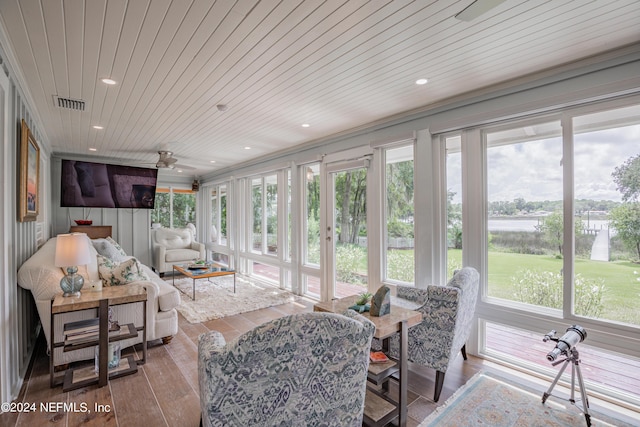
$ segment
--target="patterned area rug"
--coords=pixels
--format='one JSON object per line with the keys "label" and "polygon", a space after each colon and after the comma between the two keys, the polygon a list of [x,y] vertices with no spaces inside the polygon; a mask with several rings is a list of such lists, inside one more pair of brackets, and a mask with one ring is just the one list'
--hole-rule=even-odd
{"label": "patterned area rug", "polygon": [[[198,323],[286,303],[294,300],[294,295],[289,292],[280,290],[276,288],[247,281],[240,276],[236,276],[236,293],[233,292],[233,276],[222,276],[211,278],[209,282],[206,278],[196,280],[196,301],[191,299],[193,282],[191,278],[181,277],[175,279],[175,286],[187,294],[181,293],[181,304],[177,309],[189,323]],[[164,278],[169,284],[173,284],[173,280],[170,276]]]}
{"label": "patterned area rug", "polygon": [[[586,426],[585,416],[578,408],[566,400],[556,397],[556,387],[544,405],[540,401],[545,390],[537,390],[518,384],[514,384],[489,373],[479,373],[453,395],[444,405],[440,407],[418,426],[421,427],[437,426],[442,427],[482,426],[501,427],[532,426]],[[633,425],[598,413],[590,408],[592,426],[634,427]],[[581,404],[580,395],[576,391],[576,400]]]}

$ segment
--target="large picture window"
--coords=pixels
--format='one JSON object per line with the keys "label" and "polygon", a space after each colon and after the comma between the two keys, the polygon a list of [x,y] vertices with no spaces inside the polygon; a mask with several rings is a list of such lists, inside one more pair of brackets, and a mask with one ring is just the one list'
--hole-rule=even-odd
{"label": "large picture window", "polygon": [[[547,330],[578,324],[590,331],[588,342],[581,344],[581,354],[586,366],[593,366],[583,371],[590,388],[628,396],[637,381],[640,363],[624,353],[626,342],[619,348],[609,337],[619,333],[636,334],[640,319],[637,309],[640,305],[638,263],[640,259],[640,158],[640,107],[604,108],[594,105],[547,119],[529,120],[497,127],[487,127],[475,133],[479,139],[470,141],[482,147],[483,166],[471,165],[462,169],[463,179],[485,181],[486,194],[462,195],[477,211],[467,212],[467,217],[486,217],[486,236],[480,232],[469,241],[478,248],[483,240],[485,265],[476,266],[484,273],[483,297],[479,304],[481,350],[483,354],[543,372],[553,372],[537,344]],[[479,205],[486,207],[487,212],[477,212]],[[615,361],[609,356],[616,351]]]}
{"label": "large picture window", "polygon": [[211,189],[211,235],[210,240],[220,246],[228,246],[228,241],[227,237],[228,233],[227,203],[228,205],[227,189],[227,185],[224,184],[218,185]]}
{"label": "large picture window", "polygon": [[636,325],[640,325],[640,277],[638,264],[640,254],[640,106],[634,106],[575,117],[573,121],[575,194],[574,199],[575,218],[582,230],[579,234],[576,227],[574,265],[574,314]]}
{"label": "large picture window", "polygon": [[487,249],[488,269],[488,295],[521,303],[562,310],[563,298],[562,270],[563,266],[563,187],[562,162],[563,158],[560,122],[556,121],[547,123],[533,123],[522,126],[486,132],[487,160],[488,245]]}
{"label": "large picture window", "polygon": [[278,252],[278,175],[274,174],[259,178],[254,178],[251,182],[252,206],[252,222],[253,226],[252,241],[252,251],[276,256]]}
{"label": "large picture window", "polygon": [[320,187],[319,164],[305,166],[305,201],[304,210],[305,208],[304,234],[306,238],[304,252],[304,264],[318,267],[320,263]]}
{"label": "large picture window", "polygon": [[385,149],[386,213],[386,248],[385,279],[393,281],[414,284],[415,261],[414,224],[414,171],[413,144],[395,148]]}
{"label": "large picture window", "polygon": [[184,228],[188,223],[195,224],[196,218],[196,193],[190,190],[186,190],[169,188],[157,188],[156,193],[154,207],[151,213],[151,219],[152,223],[158,223],[167,228]]}
{"label": "large picture window", "polygon": [[462,177],[461,152],[461,135],[454,135],[445,138],[446,160],[446,199],[447,203],[446,207],[447,223],[447,279],[453,277],[453,272],[462,267],[462,252],[463,248],[462,243]]}

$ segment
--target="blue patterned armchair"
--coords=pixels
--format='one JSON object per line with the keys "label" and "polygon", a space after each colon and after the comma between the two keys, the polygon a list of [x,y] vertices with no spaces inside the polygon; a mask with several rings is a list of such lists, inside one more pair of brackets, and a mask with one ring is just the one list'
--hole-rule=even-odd
{"label": "blue patterned armchair", "polygon": [[[412,362],[435,369],[436,375],[434,398],[435,403],[439,400],[446,372],[460,351],[466,361],[465,344],[472,330],[477,298],[479,282],[479,274],[474,268],[466,267],[457,271],[446,286],[430,285],[425,289],[408,287],[398,287],[397,297],[416,302],[423,305],[418,309],[423,313],[424,318],[421,323],[409,329],[408,334],[408,359]],[[398,354],[399,336],[396,334],[389,339],[389,352],[392,357],[397,358]]]}
{"label": "blue patterned armchair", "polygon": [[220,333],[213,331],[200,335],[198,349],[198,369],[201,409],[201,424],[205,426],[349,426],[358,427],[362,425],[370,347],[375,327],[370,321],[351,310],[344,315],[329,313],[306,313],[287,316],[263,324],[227,344]]}

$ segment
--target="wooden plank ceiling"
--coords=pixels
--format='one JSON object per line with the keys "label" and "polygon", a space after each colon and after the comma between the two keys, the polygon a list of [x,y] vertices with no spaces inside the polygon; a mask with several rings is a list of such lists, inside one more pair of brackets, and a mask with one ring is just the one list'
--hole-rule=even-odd
{"label": "wooden plank ceiling", "polygon": [[[507,0],[468,23],[453,17],[473,0],[324,0],[1,0],[0,5],[0,39],[15,60],[51,152],[103,156],[131,164],[157,161],[157,149],[167,144],[182,164],[194,167],[184,172],[197,176],[390,117],[430,106],[446,99],[640,41],[640,3],[636,0]],[[86,101],[85,111],[63,109],[54,104],[54,96]],[[99,79],[110,76],[117,84],[109,87]],[[419,77],[430,81],[422,86],[414,84]],[[228,106],[227,112],[217,110],[219,103]]]}

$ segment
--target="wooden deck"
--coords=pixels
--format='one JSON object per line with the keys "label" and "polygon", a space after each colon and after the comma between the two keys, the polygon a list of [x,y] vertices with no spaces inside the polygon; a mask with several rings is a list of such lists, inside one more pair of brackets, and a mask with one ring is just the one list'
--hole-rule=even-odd
{"label": "wooden deck", "polygon": [[[581,371],[588,389],[591,381],[614,389],[621,392],[638,396],[640,392],[640,362],[618,354],[606,352],[589,346],[587,341],[576,345],[579,351]],[[501,353],[507,356],[532,363],[547,368],[551,367],[551,363],[545,357],[554,347],[555,343],[550,341],[546,343],[542,341],[544,334],[536,334],[497,324],[487,324],[487,348]],[[571,368],[567,367],[564,374],[565,378],[569,378]],[[558,372],[560,366],[552,368]],[[562,336],[564,331],[557,335]]]}

